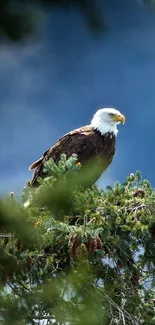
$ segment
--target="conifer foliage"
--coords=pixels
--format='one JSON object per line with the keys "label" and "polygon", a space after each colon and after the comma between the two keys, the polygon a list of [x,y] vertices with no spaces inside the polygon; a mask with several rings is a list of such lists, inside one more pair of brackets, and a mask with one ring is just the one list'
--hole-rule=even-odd
{"label": "conifer foliage", "polygon": [[[101,6],[94,0],[30,0],[0,0],[0,35],[3,39],[7,39],[18,42],[32,35],[35,30],[40,24],[41,26],[42,18],[48,15],[50,11],[52,12],[56,9],[64,10],[69,13],[72,9],[75,10],[81,14],[83,19],[88,26],[91,31],[95,31],[100,32],[104,29],[104,20],[102,10],[102,4]],[[68,17],[66,14],[66,20]]]}
{"label": "conifer foliage", "polygon": [[[155,325],[154,309],[155,297],[154,287],[155,281],[155,191],[147,180],[143,180],[139,171],[130,175],[122,184],[116,183],[113,188],[109,187],[105,190],[101,190],[95,185],[87,188],[82,185],[88,176],[80,174],[81,166],[75,155],[68,159],[63,154],[58,166],[51,160],[46,163],[45,170],[48,176],[41,180],[39,188],[32,188],[29,183],[24,189],[22,195],[22,202],[17,202],[12,192],[9,197],[1,199],[0,204],[0,276],[1,282],[0,305],[0,323],[5,325],[12,324],[30,324],[113,325]],[[27,205],[23,204],[28,201]]]}

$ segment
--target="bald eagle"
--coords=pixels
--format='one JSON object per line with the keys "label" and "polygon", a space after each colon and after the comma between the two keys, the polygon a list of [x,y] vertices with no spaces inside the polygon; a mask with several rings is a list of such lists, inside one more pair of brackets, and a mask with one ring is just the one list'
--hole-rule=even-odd
{"label": "bald eagle", "polygon": [[37,184],[38,177],[45,177],[46,175],[44,171],[44,163],[51,158],[52,158],[56,164],[60,160],[61,154],[65,154],[68,159],[72,154],[76,154],[78,158],[78,162],[80,162],[82,166],[89,161],[94,159],[95,163],[99,162],[100,167],[97,171],[93,180],[94,184],[101,175],[107,168],[111,163],[115,154],[115,147],[116,139],[118,131],[117,128],[117,124],[121,123],[125,124],[125,117],[117,110],[113,108],[104,108],[98,110],[94,115],[90,124],[85,126],[81,127],[69,132],[63,136],[52,146],[45,152],[41,158],[34,162],[30,165],[29,170],[35,169],[31,183],[31,186],[36,186]]}

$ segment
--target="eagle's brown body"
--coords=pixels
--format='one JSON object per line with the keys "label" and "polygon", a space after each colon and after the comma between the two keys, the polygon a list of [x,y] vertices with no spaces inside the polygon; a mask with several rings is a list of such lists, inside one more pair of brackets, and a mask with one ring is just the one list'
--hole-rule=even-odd
{"label": "eagle's brown body", "polygon": [[96,161],[100,161],[101,168],[98,171],[95,177],[94,182],[95,182],[109,165],[112,161],[113,157],[115,154],[115,144],[116,138],[113,133],[107,133],[103,135],[98,131],[94,129],[91,125],[89,125],[74,130],[66,134],[55,143],[52,147],[47,150],[39,160],[35,162],[30,166],[29,170],[36,168],[32,180],[31,185],[37,185],[37,177],[44,177],[45,175],[43,171],[44,166],[44,162],[51,158],[53,159],[56,164],[59,160],[62,153],[66,154],[67,158],[73,154],[77,154],[78,160],[82,165],[91,160],[96,159]]}

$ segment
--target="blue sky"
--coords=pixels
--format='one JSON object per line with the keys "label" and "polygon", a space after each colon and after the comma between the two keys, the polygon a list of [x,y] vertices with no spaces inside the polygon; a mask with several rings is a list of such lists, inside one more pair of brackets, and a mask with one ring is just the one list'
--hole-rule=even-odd
{"label": "blue sky", "polygon": [[117,153],[112,164],[99,181],[100,186],[112,185],[116,180],[123,181],[126,176],[137,170],[141,170],[143,177],[149,179],[155,186],[155,146],[154,142],[155,136],[155,12],[147,7],[140,6],[136,0],[106,0],[104,4],[104,13],[107,31],[102,38],[95,39],[87,28],[80,14],[74,11],[69,13],[58,10],[52,11],[39,29],[36,35],[26,44],[0,44],[0,167],[1,193],[13,191],[17,192],[24,187],[26,181],[32,177],[27,167],[61,136],[67,131],[89,123],[95,111],[99,108],[108,106],[117,108],[125,115],[127,120],[125,126],[120,126],[117,142]]}

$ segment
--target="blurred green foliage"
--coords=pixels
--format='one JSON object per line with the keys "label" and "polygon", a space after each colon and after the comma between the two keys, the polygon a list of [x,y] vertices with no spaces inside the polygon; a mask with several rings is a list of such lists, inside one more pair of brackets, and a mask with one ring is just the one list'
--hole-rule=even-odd
{"label": "blurred green foliage", "polygon": [[100,9],[97,5],[95,0],[30,0],[32,1],[24,0],[0,0],[0,37],[4,39],[9,39],[14,41],[18,41],[23,39],[26,37],[31,35],[35,28],[38,24],[42,16],[55,8],[62,8],[68,10],[75,9],[80,11],[84,18],[86,22],[93,31],[101,31],[104,26],[104,22],[102,14]]}
{"label": "blurred green foliage", "polygon": [[[40,180],[40,187],[32,188],[29,183],[23,191],[21,202],[17,202],[13,194],[9,197],[1,199],[0,206],[0,277],[1,281],[0,304],[0,321],[1,325],[20,324],[34,324],[109,325],[151,325],[155,324],[154,307],[155,295],[155,191],[147,180],[142,180],[140,172],[131,175],[121,184],[116,183],[114,188],[109,187],[105,190],[99,190],[96,185],[85,188],[84,183],[84,175],[80,173],[81,167],[74,155],[68,159],[63,155],[57,167],[52,160],[47,162],[45,168],[48,175],[44,180]],[[88,174],[93,174],[91,169]]]}

